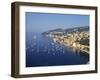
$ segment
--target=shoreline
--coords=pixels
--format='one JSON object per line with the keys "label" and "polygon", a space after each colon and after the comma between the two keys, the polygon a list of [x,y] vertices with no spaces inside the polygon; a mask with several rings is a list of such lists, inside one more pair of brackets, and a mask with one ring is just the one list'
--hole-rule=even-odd
{"label": "shoreline", "polygon": [[[52,38],[55,43],[57,42],[58,43],[63,44],[63,45],[72,49],[75,51],[80,52],[84,52],[88,54],[89,54],[89,51],[87,51],[81,48],[82,47],[77,47],[72,45],[68,45],[68,44],[64,42],[59,40],[59,39]],[[90,47],[83,45],[80,44],[80,46],[82,46],[88,48]]]}

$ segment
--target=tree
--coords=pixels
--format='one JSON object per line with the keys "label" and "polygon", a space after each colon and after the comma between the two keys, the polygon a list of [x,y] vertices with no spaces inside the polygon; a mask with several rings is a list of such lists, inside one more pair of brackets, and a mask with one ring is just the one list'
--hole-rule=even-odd
{"label": "tree", "polygon": [[81,43],[79,44],[85,45],[89,45],[89,38],[87,37],[82,37],[79,42]]}

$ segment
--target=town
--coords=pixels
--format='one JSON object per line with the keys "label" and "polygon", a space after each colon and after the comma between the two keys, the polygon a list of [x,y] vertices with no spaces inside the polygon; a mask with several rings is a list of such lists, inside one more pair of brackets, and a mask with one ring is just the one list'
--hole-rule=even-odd
{"label": "town", "polygon": [[68,32],[64,34],[64,32],[54,31],[48,32],[50,33],[46,35],[51,38],[51,40],[52,38],[54,42],[57,43],[63,44],[68,47],[72,48],[77,51],[81,51],[89,54],[89,30],[87,31],[82,31],[78,32],[80,31]]}

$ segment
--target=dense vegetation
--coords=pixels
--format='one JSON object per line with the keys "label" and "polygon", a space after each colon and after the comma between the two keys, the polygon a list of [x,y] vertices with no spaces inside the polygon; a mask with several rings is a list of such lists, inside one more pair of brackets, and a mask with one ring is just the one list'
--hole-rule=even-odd
{"label": "dense vegetation", "polygon": [[89,38],[87,37],[82,37],[79,42],[80,42],[80,44],[84,45],[88,45],[89,47]]}

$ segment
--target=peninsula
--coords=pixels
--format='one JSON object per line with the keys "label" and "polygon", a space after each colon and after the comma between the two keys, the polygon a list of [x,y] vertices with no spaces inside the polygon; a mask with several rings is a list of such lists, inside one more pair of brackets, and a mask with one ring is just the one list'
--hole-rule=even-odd
{"label": "peninsula", "polygon": [[89,26],[81,26],[83,27],[78,27],[66,29],[60,29],[62,28],[58,29],[50,30],[46,32],[43,32],[42,34],[51,38],[51,40],[52,38],[54,42],[57,43],[64,44],[66,46],[73,48],[78,51],[82,51],[89,54],[89,37],[90,39],[89,32]]}

